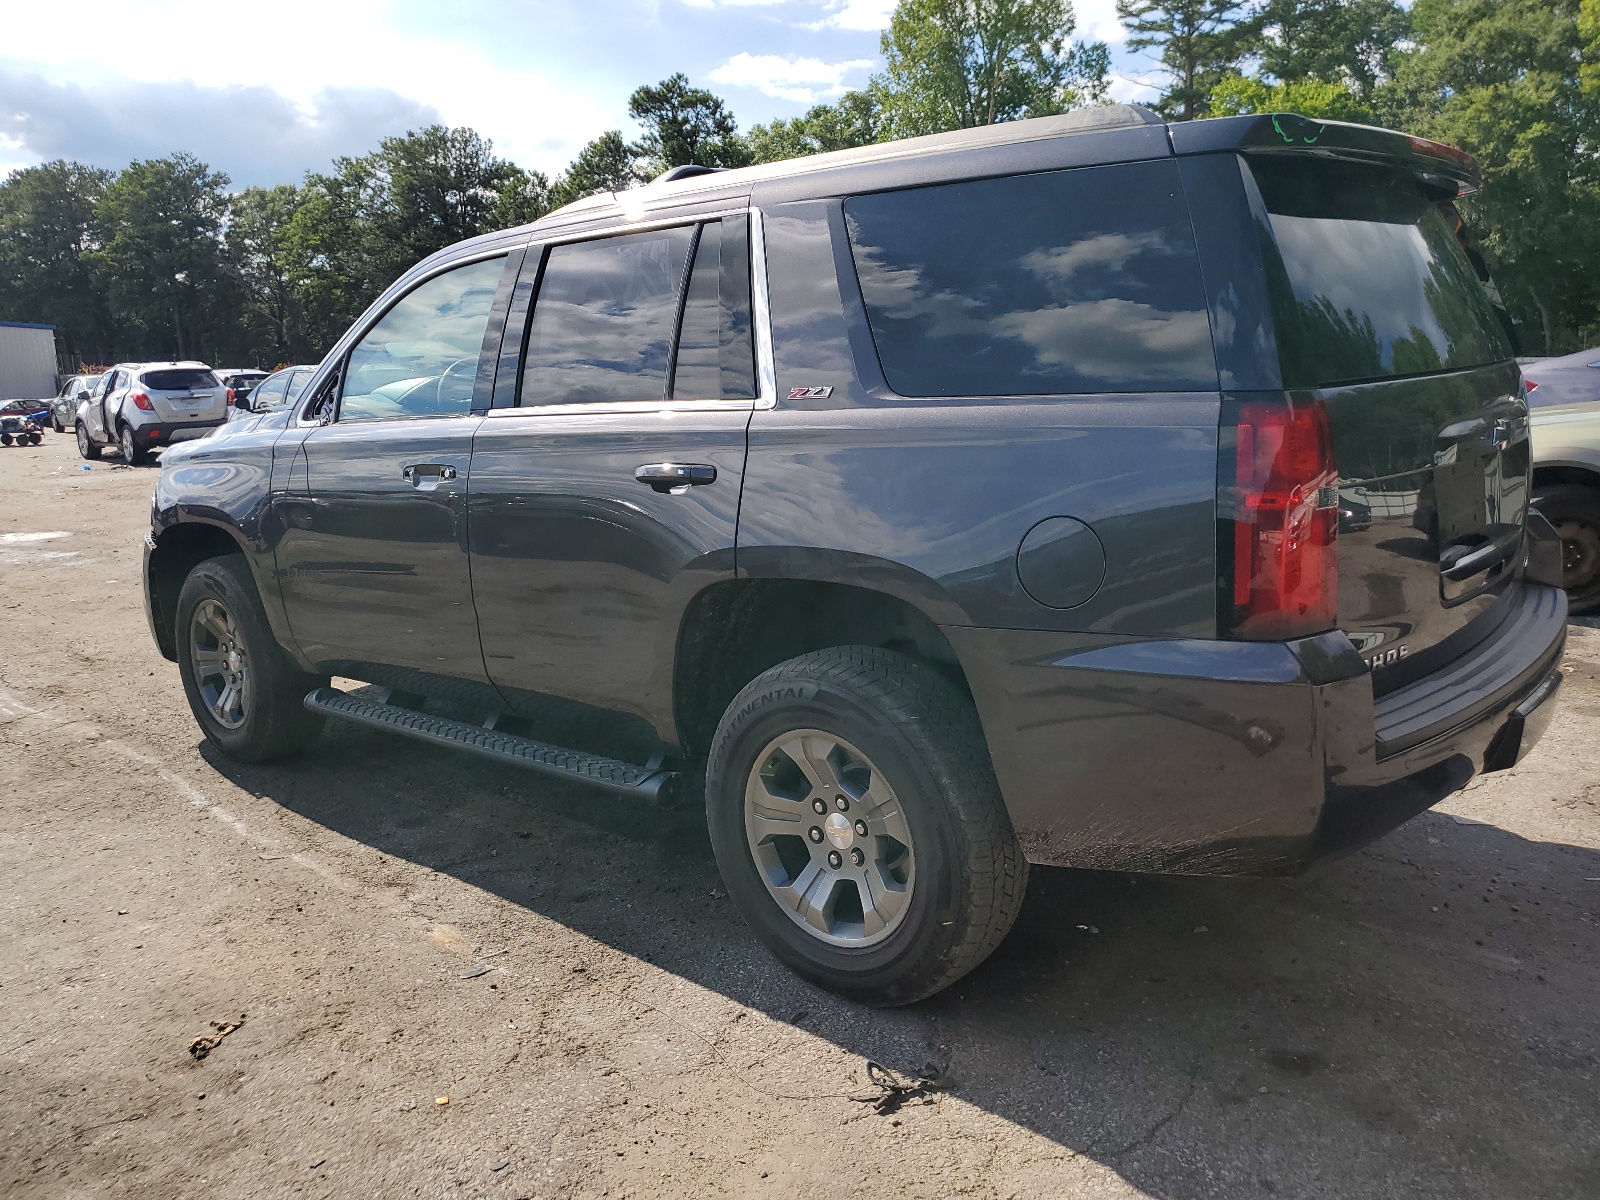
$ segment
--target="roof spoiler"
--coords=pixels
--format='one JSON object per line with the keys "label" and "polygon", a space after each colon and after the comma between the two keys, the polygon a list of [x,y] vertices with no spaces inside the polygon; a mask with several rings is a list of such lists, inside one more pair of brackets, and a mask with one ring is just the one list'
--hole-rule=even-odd
{"label": "roof spoiler", "polygon": [[1322,121],[1291,113],[1275,113],[1175,123],[1168,126],[1175,153],[1186,154],[1231,150],[1255,154],[1304,154],[1348,160],[1378,162],[1411,170],[1431,188],[1455,197],[1478,191],[1483,177],[1474,157],[1453,146],[1387,129],[1342,122]]}

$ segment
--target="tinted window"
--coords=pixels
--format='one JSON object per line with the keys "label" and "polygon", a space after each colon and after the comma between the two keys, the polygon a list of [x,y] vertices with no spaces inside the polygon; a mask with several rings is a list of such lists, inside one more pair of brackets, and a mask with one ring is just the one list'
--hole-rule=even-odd
{"label": "tinted window", "polygon": [[216,388],[221,386],[215,375],[209,370],[174,368],[141,372],[141,381],[149,388],[160,391],[175,391]]}
{"label": "tinted window", "polygon": [[711,223],[702,227],[684,301],[681,326],[673,376],[672,396],[679,399],[745,398],[754,396],[753,361],[749,309],[748,258],[745,223]]}
{"label": "tinted window", "polygon": [[552,247],[549,253],[534,308],[527,345],[520,404],[535,405],[607,401],[646,401],[664,399],[679,294],[693,231],[691,227]]}
{"label": "tinted window", "polygon": [[287,396],[290,401],[296,401],[315,373],[313,369],[301,369],[292,372],[288,378]]}
{"label": "tinted window", "polygon": [[1249,164],[1268,212],[1281,266],[1269,254],[1269,280],[1285,386],[1314,387],[1479,365],[1510,358],[1511,350],[1501,324],[1445,212],[1412,177],[1376,166],[1262,157]]}
{"label": "tinted window", "polygon": [[907,395],[950,396],[1215,389],[1217,385],[1205,300],[1187,214],[1172,162],[1150,162],[953,184],[849,199],[844,210],[874,340],[890,388]]}
{"label": "tinted window", "polygon": [[351,351],[339,411],[339,420],[446,415],[470,411],[476,372],[493,300],[504,268],[503,257],[462,266],[428,280],[397,302]]}

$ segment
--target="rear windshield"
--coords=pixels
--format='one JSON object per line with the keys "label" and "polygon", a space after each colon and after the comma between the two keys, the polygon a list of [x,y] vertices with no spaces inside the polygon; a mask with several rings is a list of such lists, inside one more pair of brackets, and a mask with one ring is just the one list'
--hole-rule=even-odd
{"label": "rear windshield", "polygon": [[1042,173],[854,197],[845,202],[845,216],[869,323],[887,382],[898,394],[918,396],[989,396],[1217,389],[1217,377],[1197,254],[1174,163],[1161,161]]}
{"label": "rear windshield", "polygon": [[1412,177],[1375,165],[1265,158],[1249,163],[1266,206],[1282,267],[1269,260],[1268,273],[1285,387],[1318,387],[1471,367],[1508,359],[1513,349],[1444,208]]}
{"label": "rear windshield", "polygon": [[145,386],[160,391],[172,391],[215,388],[222,386],[210,370],[198,369],[175,368],[142,372],[140,377]]}

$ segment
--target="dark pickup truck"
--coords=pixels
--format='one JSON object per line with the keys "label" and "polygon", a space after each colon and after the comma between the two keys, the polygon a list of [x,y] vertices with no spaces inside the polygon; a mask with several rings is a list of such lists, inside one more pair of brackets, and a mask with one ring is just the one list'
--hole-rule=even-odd
{"label": "dark pickup truck", "polygon": [[1454,204],[1479,178],[1465,154],[1402,134],[1278,115],[1165,125],[1145,110],[1116,106],[722,172],[680,167],[643,189],[580,201],[529,226],[454,245],[406,272],[340,341],[295,402],[165,453],[144,570],[151,627],[207,736],[228,754],[257,761],[301,747],[332,716],[654,801],[702,802],[728,891],[757,934],[794,970],[850,996],[886,1005],[923,998],[975,967],[1003,938],[1022,904],[1028,864],[1194,873],[1281,873],[1377,836],[1531,748],[1553,711],[1566,626],[1558,541],[1530,508],[1527,410],[1502,311]]}

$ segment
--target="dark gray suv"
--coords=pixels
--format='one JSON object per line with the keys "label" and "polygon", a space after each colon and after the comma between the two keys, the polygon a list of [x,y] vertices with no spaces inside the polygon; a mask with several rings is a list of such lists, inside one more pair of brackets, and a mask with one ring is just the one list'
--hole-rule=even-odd
{"label": "dark gray suv", "polygon": [[[981,128],[724,173],[682,168],[645,189],[581,201],[533,225],[460,244],[414,267],[344,336],[294,403],[166,453],[145,564],[153,636],[179,669],[198,724],[225,753],[256,761],[303,746],[331,716],[655,801],[703,802],[727,889],[753,929],[785,963],[819,983],[874,1004],[913,1002],[957,980],[999,944],[1021,907],[1029,862],[1137,871],[1279,873],[1376,836],[1530,749],[1552,713],[1566,626],[1557,541],[1528,508],[1528,418],[1502,316],[1454,204],[1478,182],[1473,161],[1448,147],[1385,131],[1279,115],[1170,125],[1127,106]],[[333,675],[373,685],[354,693],[327,686]]]}

